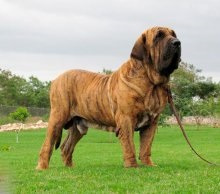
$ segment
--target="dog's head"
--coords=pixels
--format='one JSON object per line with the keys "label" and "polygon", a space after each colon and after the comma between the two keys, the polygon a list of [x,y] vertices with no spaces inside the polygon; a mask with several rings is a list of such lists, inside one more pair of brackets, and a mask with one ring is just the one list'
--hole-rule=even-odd
{"label": "dog's head", "polygon": [[181,52],[181,43],[177,37],[174,31],[168,28],[162,27],[154,27],[152,28],[147,30],[139,37],[134,46],[131,53],[131,57],[143,61],[147,64],[149,65],[153,65],[154,68],[160,75],[165,76],[169,76],[174,70],[178,68],[178,65],[181,59],[180,60]]}

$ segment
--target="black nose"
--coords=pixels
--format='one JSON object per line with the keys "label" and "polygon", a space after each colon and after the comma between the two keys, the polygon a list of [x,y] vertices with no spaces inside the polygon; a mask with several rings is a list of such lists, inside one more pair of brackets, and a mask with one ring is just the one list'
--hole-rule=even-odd
{"label": "black nose", "polygon": [[171,43],[176,47],[179,47],[181,44],[181,42],[177,39],[173,39]]}

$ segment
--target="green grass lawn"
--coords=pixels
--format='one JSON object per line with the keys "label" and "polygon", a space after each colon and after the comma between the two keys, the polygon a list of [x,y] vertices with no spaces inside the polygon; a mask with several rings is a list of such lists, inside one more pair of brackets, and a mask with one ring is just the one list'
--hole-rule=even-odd
{"label": "green grass lawn", "polygon": [[[61,160],[60,150],[54,151],[51,160],[49,170],[43,171],[35,171],[37,163],[39,151],[45,136],[45,130],[29,131],[22,131],[19,135],[19,143],[16,143],[16,132],[8,132],[0,133],[0,193],[7,191],[10,193],[51,193],[53,194],[78,193],[143,193],[220,193],[220,167],[208,165],[199,159],[192,152],[186,143],[178,127],[173,126],[171,127],[159,128],[154,141],[152,155],[153,161],[159,166],[155,167],[147,167],[142,165],[138,168],[127,169],[123,167],[121,148],[118,139],[113,134],[98,130],[94,130],[90,129],[88,133],[79,143],[76,148],[74,156],[75,168],[65,168]],[[198,128],[188,126],[186,129],[190,139],[196,150],[209,160],[220,163],[220,129],[216,128],[202,127]],[[138,133],[136,133],[135,138],[137,154],[139,145],[138,140]]]}

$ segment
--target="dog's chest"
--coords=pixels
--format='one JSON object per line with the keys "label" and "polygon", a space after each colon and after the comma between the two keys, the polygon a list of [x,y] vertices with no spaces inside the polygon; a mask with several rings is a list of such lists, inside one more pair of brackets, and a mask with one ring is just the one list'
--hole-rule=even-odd
{"label": "dog's chest", "polygon": [[164,109],[166,104],[167,104],[167,91],[162,88],[157,88],[154,90],[151,91],[153,92],[149,92],[144,101],[145,111],[139,112],[137,115],[137,123],[135,129],[135,130],[139,130],[143,128],[145,128],[151,125],[151,124],[155,119],[163,110]]}
{"label": "dog's chest", "polygon": [[135,129],[137,131],[144,127],[146,127],[150,125],[151,117],[149,114],[150,113],[144,112],[143,113],[139,113],[137,116],[137,123]]}
{"label": "dog's chest", "polygon": [[160,87],[158,86],[151,90],[146,96],[144,101],[145,111],[146,111],[151,115],[155,115],[153,116],[160,114],[162,112],[166,105],[168,100],[167,97],[167,92],[165,88],[164,87]]}

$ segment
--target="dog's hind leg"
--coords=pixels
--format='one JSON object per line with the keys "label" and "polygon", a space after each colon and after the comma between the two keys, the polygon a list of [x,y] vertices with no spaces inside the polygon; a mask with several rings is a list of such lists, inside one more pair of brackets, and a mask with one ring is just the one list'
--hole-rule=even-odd
{"label": "dog's hind leg", "polygon": [[61,147],[62,157],[63,161],[65,165],[65,166],[72,167],[73,165],[72,160],[72,156],[74,149],[76,145],[83,136],[84,135],[87,133],[88,128],[85,120],[80,118],[75,118],[77,119],[74,119],[72,127],[68,129],[68,135],[64,141]]}
{"label": "dog's hind leg", "polygon": [[49,165],[50,158],[52,154],[53,148],[58,139],[62,136],[62,132],[63,126],[67,119],[66,120],[66,115],[61,113],[61,112],[53,110],[51,110],[50,117],[48,125],[48,129],[47,131],[46,138],[43,144],[40,152],[38,164],[36,168],[36,169],[40,170],[43,169],[47,169]]}

